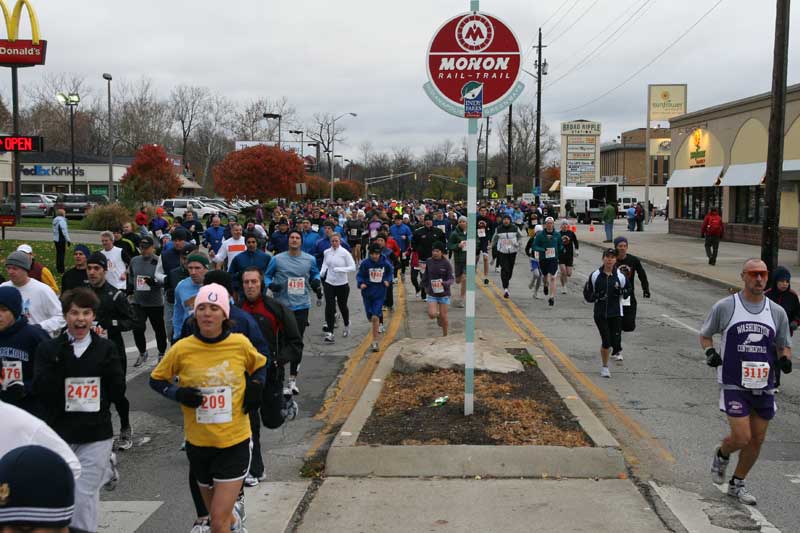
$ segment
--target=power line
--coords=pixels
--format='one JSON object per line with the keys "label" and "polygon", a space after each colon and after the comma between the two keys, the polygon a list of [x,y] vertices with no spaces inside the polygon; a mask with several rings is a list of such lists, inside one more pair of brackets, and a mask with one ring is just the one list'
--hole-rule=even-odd
{"label": "power line", "polygon": [[651,60],[636,71],[620,83],[597,97],[579,106],[559,111],[556,113],[566,113],[581,109],[602,99],[612,93],[626,84],[647,68],[653,64],[687,35],[703,20],[721,4],[723,0],[718,0],[715,4],[700,17],[686,30]]}
{"label": "power line", "polygon": [[554,17],[562,8],[568,4],[571,0],[566,0],[544,21],[541,25],[541,27],[545,27]]}
{"label": "power line", "polygon": [[[545,88],[550,88],[557,83],[568,76],[575,71],[589,62],[600,50],[607,43],[616,35],[630,24],[633,19],[643,8],[649,4],[652,0],[644,0],[640,6],[635,10],[610,34],[592,50],[577,63],[571,67],[563,74],[551,82],[547,84]],[[602,30],[595,38],[600,36],[605,30]],[[594,38],[593,39],[588,42],[592,42]]]}
{"label": "power line", "polygon": [[569,14],[577,5],[581,0],[574,0],[574,2],[558,19],[548,31],[552,32]]}
{"label": "power line", "polygon": [[557,37],[550,41],[550,45],[552,45],[556,42],[567,33],[583,18],[588,14],[591,10],[600,0],[595,0],[589,7],[585,9],[583,13],[570,24],[565,30],[560,33]]}

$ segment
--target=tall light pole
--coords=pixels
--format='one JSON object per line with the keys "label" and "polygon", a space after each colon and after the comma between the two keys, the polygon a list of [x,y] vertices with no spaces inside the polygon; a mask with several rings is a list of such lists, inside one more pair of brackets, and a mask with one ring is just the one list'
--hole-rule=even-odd
{"label": "tall light pole", "polygon": [[303,139],[304,133],[302,130],[289,130],[289,133],[294,134],[299,134],[300,138],[301,158],[304,158],[304,143]]}
{"label": "tall light pole", "polygon": [[319,166],[320,152],[321,143],[319,142],[315,142],[311,143],[307,143],[308,146],[312,146],[316,147],[315,158],[315,163],[313,171],[316,172],[320,171],[319,170]]}
{"label": "tall light pole", "polygon": [[[344,159],[344,162],[348,163],[347,170],[347,179],[350,180],[351,178],[351,168],[353,161],[350,159]],[[344,170],[343,173],[342,177],[344,180]]]}
{"label": "tall light pole", "polygon": [[282,115],[274,113],[264,113],[263,116],[266,119],[278,119],[278,147],[281,148],[281,121]]}
{"label": "tall light pole", "polygon": [[[536,77],[537,83],[537,97],[536,120],[535,151],[535,165],[534,190],[538,187],[541,194],[541,157],[540,148],[541,126],[541,106],[542,84],[542,76],[547,75],[548,71],[548,65],[546,59],[542,61],[542,48],[547,47],[542,44],[542,31],[539,27],[538,39],[536,68],[537,66],[537,73]],[[537,204],[539,199],[537,194],[536,200]]]}
{"label": "tall light pole", "polygon": [[107,81],[108,109],[108,157],[109,161],[108,166],[108,197],[110,202],[113,202],[115,197],[113,185],[113,150],[112,127],[111,98],[111,87],[112,75],[108,73],[105,73],[101,76]]}
{"label": "tall light pole", "polygon": [[[72,180],[72,187],[71,192],[75,194],[76,180],[75,157],[74,130],[74,109],[80,101],[80,96],[76,93],[72,93],[66,94],[60,91],[56,96],[59,102],[63,105],[69,107],[70,115],[71,154]],[[88,186],[86,194],[89,194]]]}
{"label": "tall light pole", "polygon": [[332,120],[331,129],[330,154],[331,152],[330,179],[330,201],[333,202],[334,200],[334,172],[333,157],[335,157],[334,147],[335,141],[335,125],[336,121],[348,115],[356,118],[357,114],[352,112],[348,112],[350,113],[345,113],[338,116]]}
{"label": "tall light pole", "polygon": [[[340,155],[334,155],[333,157],[334,165],[335,167],[335,160],[336,158],[343,159],[344,157],[345,156],[338,154]],[[342,162],[342,177],[343,175],[343,166],[344,166]]]}

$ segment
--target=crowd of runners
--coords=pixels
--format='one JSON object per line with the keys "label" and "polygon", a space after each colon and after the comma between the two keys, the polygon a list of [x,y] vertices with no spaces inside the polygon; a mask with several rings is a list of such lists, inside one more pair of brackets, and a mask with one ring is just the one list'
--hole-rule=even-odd
{"label": "crowd of runners", "polygon": [[[266,476],[260,448],[261,425],[274,429],[297,415],[305,338],[319,334],[326,345],[351,335],[351,321],[363,319],[350,312],[352,285],[360,292],[372,352],[380,352],[388,318],[407,273],[417,298],[426,303],[428,317],[448,336],[450,307],[465,307],[467,267],[467,205],[457,202],[360,202],[279,204],[270,212],[260,207],[253,218],[239,221],[213,217],[207,228],[188,211],[184,217],[169,218],[162,210],[102,233],[95,251],[84,245],[72,246],[74,266],[65,272],[63,259],[58,261],[57,276],[37,261],[30,246],[22,245],[4,260],[9,280],[0,286],[0,357],[2,361],[1,415],[22,433],[41,432],[41,442],[65,442],[68,446],[45,445],[63,457],[75,478],[75,507],[68,520],[77,531],[97,531],[101,488],[112,490],[118,482],[117,453],[132,448],[133,438],[126,388],[127,359],[123,333],[131,330],[137,354],[133,367],[153,366],[149,383],[156,392],[180,404],[184,417],[185,449],[189,462],[189,486],[197,512],[192,532],[246,531],[242,486],[255,486]],[[730,417],[731,433],[714,452],[713,481],[723,483],[730,454],[740,450],[739,465],[730,481],[730,493],[744,503],[756,503],[744,484],[774,412],[781,371],[791,373],[790,335],[800,322],[800,304],[789,286],[788,270],[775,271],[772,292],[764,297],[769,276],[762,262],[750,260],[743,268],[744,291],[717,303],[703,326],[701,340],[705,362],[719,368],[720,407]],[[475,275],[487,286],[492,268],[498,275],[504,298],[512,298],[511,282],[520,251],[529,259],[529,292],[512,296],[548,300],[545,309],[555,307],[557,293],[567,293],[580,247],[574,224],[546,208],[522,203],[489,202],[478,207]],[[598,268],[589,274],[581,295],[593,305],[593,316],[600,338],[600,375],[610,379],[609,360],[623,361],[622,335],[636,330],[637,277],[643,298],[650,298],[650,285],[641,261],[629,252],[627,238],[619,237],[598,256]],[[324,324],[309,324],[309,314],[313,305],[324,306]],[[0,457],[11,447],[13,431],[0,438]],[[155,335],[155,352],[147,348],[147,323]],[[119,418],[119,432],[113,432],[112,405]],[[713,335],[723,334],[719,352],[713,347]]]}

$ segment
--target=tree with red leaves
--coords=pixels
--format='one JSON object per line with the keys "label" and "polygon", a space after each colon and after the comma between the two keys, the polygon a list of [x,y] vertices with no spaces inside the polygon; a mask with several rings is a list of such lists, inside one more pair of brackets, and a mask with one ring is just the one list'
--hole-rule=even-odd
{"label": "tree with red leaves", "polygon": [[155,204],[166,198],[173,197],[177,195],[182,185],[182,181],[176,173],[172,164],[167,157],[167,153],[161,145],[147,144],[137,150],[133,162],[121,179],[120,184],[124,190],[127,197],[135,199],[137,202],[148,201]]}
{"label": "tree with red leaves", "polygon": [[363,193],[363,183],[353,180],[343,180],[335,183],[334,186],[334,198],[348,201],[357,199],[361,197]]}
{"label": "tree with red leaves", "polygon": [[229,153],[223,160],[214,167],[213,175],[216,191],[227,199],[242,197],[262,200],[292,197],[295,193],[295,184],[302,181],[304,174],[304,162],[295,152],[284,150],[272,146],[260,145]]}

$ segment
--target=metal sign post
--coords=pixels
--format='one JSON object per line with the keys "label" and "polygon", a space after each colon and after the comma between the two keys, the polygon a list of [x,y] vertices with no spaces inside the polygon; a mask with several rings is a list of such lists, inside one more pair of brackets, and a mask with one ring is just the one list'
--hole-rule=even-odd
{"label": "metal sign post", "polygon": [[468,120],[467,148],[467,248],[465,326],[465,382],[464,415],[471,415],[474,411],[475,320],[475,282],[477,215],[478,120],[498,113],[508,107],[522,92],[525,86],[517,80],[521,69],[521,53],[518,41],[508,26],[495,17],[479,12],[479,0],[470,0],[470,12],[449,19],[435,34],[428,51],[427,64],[429,82],[425,84],[424,90],[436,105],[452,115]]}

